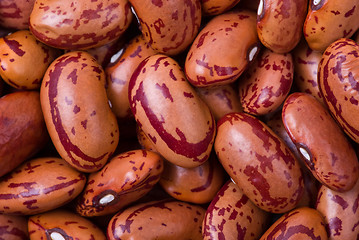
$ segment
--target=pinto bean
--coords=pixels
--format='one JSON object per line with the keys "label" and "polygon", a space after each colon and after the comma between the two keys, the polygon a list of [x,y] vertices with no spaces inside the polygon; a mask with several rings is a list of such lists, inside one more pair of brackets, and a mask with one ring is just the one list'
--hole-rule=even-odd
{"label": "pinto bean", "polygon": [[176,201],[163,200],[161,201],[157,201],[145,203],[133,206],[121,211],[114,215],[108,225],[107,233],[109,240],[125,239],[141,239],[145,240],[156,239],[164,239],[181,240],[185,239],[198,240],[202,240],[201,227],[205,212],[206,211],[202,207],[184,202]]}
{"label": "pinto bean", "polygon": [[0,214],[0,239],[13,240],[28,240],[29,236],[27,224],[27,218],[23,216],[8,215]]}
{"label": "pinto bean", "polygon": [[333,0],[329,1],[325,0],[311,0],[309,6],[308,13],[303,28],[304,36],[310,48],[317,51],[324,52],[327,47],[332,43],[341,38],[349,38],[356,32],[359,27],[359,24],[357,20],[359,17],[359,0]]}
{"label": "pinto bean", "polygon": [[319,89],[328,108],[334,118],[349,137],[356,142],[359,143],[359,123],[357,120],[359,117],[359,93],[357,80],[359,72],[357,66],[357,59],[359,55],[359,45],[352,40],[346,39],[339,39],[331,44],[324,53],[318,67],[318,77]]}
{"label": "pinto bean", "polygon": [[200,98],[187,81],[183,72],[176,61],[171,58],[161,54],[151,56],[143,60],[132,76],[129,85],[129,96],[131,109],[137,122],[146,135],[154,145],[155,149],[167,160],[182,167],[195,167],[200,165],[208,159],[213,145],[216,129],[215,122],[211,113],[207,106]]}
{"label": "pinto bean", "polygon": [[45,120],[51,139],[60,155],[74,167],[80,171],[89,172],[93,172],[102,168],[111,156],[117,147],[119,139],[119,130],[116,118],[109,106],[105,86],[105,75],[102,68],[91,55],[85,52],[75,51],[63,55],[56,59],[50,66],[45,74],[40,91],[41,104]]}
{"label": "pinto bean", "polygon": [[231,113],[222,117],[218,123],[218,131],[214,146],[217,155],[224,168],[233,180],[255,205],[264,210],[275,213],[281,213],[286,212],[294,208],[302,196],[303,190],[303,177],[298,163],[290,150],[280,138],[265,124],[258,119],[248,114],[242,113]]}
{"label": "pinto bean", "polygon": [[246,195],[244,195],[237,185],[230,181],[224,184],[224,185],[213,199],[207,209],[204,217],[202,232],[204,240],[225,239],[233,239],[254,240],[259,238],[265,231],[269,218],[269,214],[256,206],[250,201]]}
{"label": "pinto bean", "polygon": [[257,28],[258,36],[263,45],[277,53],[287,53],[294,49],[301,39],[303,26],[307,12],[307,8],[308,0],[261,0],[258,6],[257,15]]}
{"label": "pinto bean", "polygon": [[0,183],[0,213],[4,214],[33,215],[55,209],[71,201],[80,194],[84,187],[86,180],[86,176],[73,168],[62,159],[50,157],[32,159],[22,164],[9,174],[1,178]]}
{"label": "pinto bean", "polygon": [[30,16],[30,29],[34,36],[41,41],[50,46],[61,49],[80,50],[97,47],[118,39],[125,31],[129,26],[134,16],[130,10],[130,3],[126,0],[115,0],[97,1],[77,0],[70,1],[54,0],[50,1],[44,0],[36,0]]}
{"label": "pinto bean", "polygon": [[134,151],[125,152],[118,155],[111,159],[109,163],[101,170],[95,173],[90,174],[88,181],[83,193],[79,198],[77,202],[76,209],[80,215],[89,217],[105,215],[118,212],[121,209],[147,194],[160,179],[161,174],[163,170],[163,158],[158,154],[144,150],[132,150]]}
{"label": "pinto bean", "polygon": [[6,28],[24,30],[29,28],[29,18],[35,2],[35,0],[2,0],[0,3],[0,26],[2,26]]}
{"label": "pinto bean", "polygon": [[197,87],[206,87],[227,84],[235,81],[243,72],[246,68],[255,58],[259,50],[259,41],[257,35],[255,22],[256,17],[254,12],[246,10],[240,10],[236,11],[230,11],[215,17],[205,25],[196,38],[189,49],[185,63],[185,69],[186,75],[190,83]]}

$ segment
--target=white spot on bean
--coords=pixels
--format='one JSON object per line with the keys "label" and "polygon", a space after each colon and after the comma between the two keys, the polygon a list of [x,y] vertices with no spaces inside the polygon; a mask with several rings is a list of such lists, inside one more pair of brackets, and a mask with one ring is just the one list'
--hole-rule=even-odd
{"label": "white spot on bean", "polygon": [[119,51],[111,57],[110,62],[110,63],[114,63],[119,59],[122,54],[124,50],[122,49]]}
{"label": "white spot on bean", "polygon": [[313,2],[312,2],[314,6],[318,6],[321,2],[323,0],[313,0]]}
{"label": "white spot on bean", "polygon": [[262,15],[264,5],[263,0],[260,0],[259,5],[257,11],[257,15],[260,16]]}
{"label": "white spot on bean", "polygon": [[258,46],[255,46],[250,50],[249,55],[249,61],[251,62],[254,58],[258,50]]}
{"label": "white spot on bean", "polygon": [[50,235],[51,239],[54,240],[65,240],[65,237],[61,234],[57,232],[52,232]]}
{"label": "white spot on bean", "polygon": [[99,200],[99,204],[104,205],[109,203],[113,201],[115,198],[112,194],[108,194],[104,196]]}
{"label": "white spot on bean", "polygon": [[303,157],[304,155],[304,157],[307,161],[311,161],[311,157],[310,156],[306,149],[302,148],[304,147],[299,147],[299,150],[302,155]]}

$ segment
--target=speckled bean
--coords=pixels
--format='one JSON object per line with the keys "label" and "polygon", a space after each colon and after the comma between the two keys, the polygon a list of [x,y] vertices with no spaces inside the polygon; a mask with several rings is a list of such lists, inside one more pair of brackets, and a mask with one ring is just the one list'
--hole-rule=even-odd
{"label": "speckled bean", "polygon": [[0,26],[2,26],[6,28],[15,29],[28,29],[29,27],[29,18],[35,2],[35,0],[1,0],[0,3]]}
{"label": "speckled bean", "polygon": [[65,210],[57,209],[59,210],[50,211],[42,214],[36,215],[29,217],[28,224],[30,239],[31,240],[47,239],[52,240],[107,240],[105,235],[100,228],[99,228],[89,220],[74,213]]}
{"label": "speckled bean", "polygon": [[259,50],[259,42],[256,30],[256,18],[255,13],[247,10],[239,10],[224,13],[211,19],[204,27],[197,36],[188,52],[185,64],[185,69],[186,75],[191,84],[198,87],[203,87],[227,84],[235,81],[244,71],[250,62],[252,62]]}
{"label": "speckled bean", "polygon": [[186,80],[185,76],[178,63],[171,58],[164,55],[158,54],[149,57],[142,61],[131,78],[129,85],[129,96],[131,109],[137,122],[144,132],[154,145],[156,150],[167,160],[182,167],[195,167],[200,165],[208,159],[213,145],[216,129],[215,122],[209,109]]}
{"label": "speckled bean", "polygon": [[258,6],[257,15],[257,28],[258,36],[263,45],[275,52],[280,53],[286,53],[291,51],[300,41],[302,34],[302,28],[306,17],[308,0],[261,0]]}
{"label": "speckled bean", "polygon": [[332,240],[355,239],[359,239],[359,211],[358,207],[359,201],[359,180],[356,184],[349,192],[341,193],[334,191],[323,185],[319,190],[316,206],[316,208],[324,217],[325,224],[329,234],[329,238]]}
{"label": "speckled bean", "polygon": [[140,28],[145,39],[151,46],[154,49],[158,52],[168,55],[175,55],[181,53],[190,45],[197,34],[201,23],[201,18],[202,16],[200,0],[184,0],[186,1],[178,0],[167,1],[159,0],[147,1],[137,0],[129,0],[135,12],[141,28]]}
{"label": "speckled bean", "polygon": [[311,0],[309,6],[308,13],[303,28],[303,34],[311,49],[323,52],[333,42],[341,38],[349,38],[356,32],[359,27],[359,23],[357,20],[359,17],[359,0]]}
{"label": "speckled bean", "polygon": [[27,30],[21,30],[13,33],[0,39],[0,74],[3,80],[12,87],[19,89],[28,90],[39,89],[41,84],[42,79],[48,66],[57,56],[60,52],[40,42]]}
{"label": "speckled bean", "polygon": [[236,4],[240,2],[240,0],[201,0],[203,14],[212,16],[213,15],[218,15],[223,13],[233,8]]}
{"label": "speckled bean", "polygon": [[114,215],[108,225],[107,234],[110,240],[120,240],[140,239],[144,240],[157,239],[162,239],[181,240],[185,239],[198,240],[202,240],[201,227],[205,212],[206,211],[202,207],[184,202],[163,200],[145,203],[130,207]]}
{"label": "speckled bean", "polygon": [[233,88],[235,87],[230,84],[220,85],[215,87],[205,88],[195,88],[198,94],[209,107],[216,121],[228,113],[235,112],[241,112],[243,111],[237,91]]}
{"label": "speckled bean", "polygon": [[77,201],[76,210],[80,215],[89,217],[105,215],[118,212],[121,209],[147,194],[160,179],[161,174],[163,170],[163,159],[159,154],[144,150],[132,150],[134,151],[125,152],[113,157],[103,169],[95,173],[89,175],[87,184],[82,194]]}
{"label": "speckled bean", "polygon": [[59,207],[69,202],[79,195],[85,186],[86,178],[84,174],[77,171],[70,166],[63,159],[50,157],[32,159],[22,164],[11,173],[3,177],[0,181],[0,213],[8,214],[31,215],[45,212]]}
{"label": "speckled bean", "polygon": [[319,101],[324,105],[324,101],[321,93],[319,89],[318,81],[317,77],[318,71],[318,66],[320,61],[322,57],[322,52],[311,50],[305,40],[302,40],[292,52],[293,59],[294,65],[294,73],[295,71],[294,79],[294,83],[300,92],[304,92],[312,95]]}
{"label": "speckled bean", "polygon": [[359,54],[359,45],[353,41],[348,39],[339,39],[331,44],[324,53],[318,67],[318,78],[319,88],[326,104],[333,117],[337,121],[344,131],[350,138],[359,143],[359,123],[357,120],[359,117],[359,99],[358,78],[359,70],[357,66],[357,61]]}
{"label": "speckled bean", "polygon": [[312,173],[321,183],[336,191],[345,191],[349,190],[353,187],[359,176],[359,163],[354,149],[340,128],[332,118],[327,110],[311,95],[297,92],[290,95],[286,100],[284,104],[282,113],[283,123],[289,135],[301,154],[301,158]]}
{"label": "speckled bean", "polygon": [[5,240],[28,240],[29,236],[27,224],[27,219],[26,217],[20,216],[8,215],[0,214],[0,239]]}
{"label": "speckled bean", "polygon": [[36,0],[30,16],[30,29],[34,36],[47,45],[62,49],[81,50],[100,46],[117,39],[122,35],[129,26],[133,17],[128,0],[108,0],[102,1],[94,0],[90,1],[84,0],[74,0],[70,1],[54,0],[50,1],[44,0]]}
{"label": "speckled bean", "polygon": [[217,135],[214,146],[217,155],[224,168],[233,180],[255,205],[264,210],[275,213],[281,213],[286,212],[294,208],[302,196],[303,190],[303,177],[298,163],[290,150],[280,138],[266,125],[258,119],[248,114],[242,113],[234,113],[225,115],[217,124],[218,128]]}
{"label": "speckled bean", "polygon": [[231,239],[254,240],[259,238],[266,229],[267,224],[269,221],[269,214],[255,206],[248,198],[238,187],[237,185],[230,181],[228,181],[220,190],[211,202],[206,211],[203,223],[202,231],[203,239],[206,240],[227,240]]}
{"label": "speckled bean", "polygon": [[131,112],[128,95],[128,85],[131,77],[133,73],[142,60],[151,55],[156,54],[156,51],[151,48],[151,46],[147,43],[142,35],[139,35],[134,38],[123,48],[117,53],[119,55],[116,61],[112,62],[105,70],[107,78],[107,94],[110,101],[112,105],[112,110],[118,118],[122,119],[126,118],[133,117]]}
{"label": "speckled bean", "polygon": [[45,74],[40,91],[41,104],[47,128],[53,143],[62,158],[69,162],[72,166],[81,171],[88,172],[93,172],[99,170],[104,166],[115,150],[118,144],[119,138],[119,131],[117,121],[109,106],[105,88],[105,75],[103,69],[91,55],[85,52],[75,51],[63,55],[56,59],[50,66]]}
{"label": "speckled bean", "polygon": [[210,202],[216,194],[223,184],[225,178],[224,171],[214,153],[212,153],[208,161],[197,167],[193,168],[184,168],[171,163],[165,160],[165,164],[164,171],[159,182],[163,189],[170,195],[175,198],[175,199],[192,203],[202,204]]}
{"label": "speckled bean", "polygon": [[288,95],[292,85],[294,70],[292,56],[290,53],[283,54],[275,53],[268,49],[264,49],[242,77],[238,80],[240,100],[243,108],[243,111],[256,116],[264,115],[273,112],[278,109]]}
{"label": "speckled bean", "polygon": [[298,208],[289,212],[285,214],[276,221],[264,234],[259,240],[278,240],[282,239],[293,240],[300,240],[304,239],[313,240],[327,240],[328,238],[326,230],[324,224],[324,220],[322,215],[316,210],[311,208],[304,207],[302,208]]}

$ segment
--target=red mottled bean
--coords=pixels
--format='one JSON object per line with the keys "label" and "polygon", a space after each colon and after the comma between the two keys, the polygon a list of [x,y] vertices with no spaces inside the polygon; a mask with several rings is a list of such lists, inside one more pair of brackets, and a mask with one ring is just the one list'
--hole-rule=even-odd
{"label": "red mottled bean", "polygon": [[0,26],[2,26],[6,28],[15,29],[28,29],[29,27],[29,18],[35,2],[35,0],[1,0],[0,3]]}
{"label": "red mottled bean", "polygon": [[163,200],[164,201],[157,201],[136,205],[128,208],[114,215],[108,225],[107,234],[109,240],[144,239],[162,239],[181,240],[185,239],[198,240],[202,240],[201,227],[205,212],[206,211],[202,207],[184,202]]}
{"label": "red mottled bean", "polygon": [[324,221],[323,217],[319,212],[314,209],[305,207],[301,208],[298,208],[287,213],[278,219],[264,234],[259,240],[278,240],[282,239],[293,240],[301,239],[316,240],[327,240],[328,238],[326,230],[324,225]]}
{"label": "red mottled bean", "polygon": [[297,46],[292,53],[293,57],[295,75],[294,76],[294,83],[300,92],[304,92],[312,95],[319,101],[324,105],[324,101],[321,93],[319,89],[318,81],[317,77],[318,71],[318,66],[322,56],[322,52],[311,50],[305,40],[302,40]]}
{"label": "red mottled bean", "polygon": [[207,104],[211,111],[216,121],[228,113],[235,112],[241,112],[243,111],[238,94],[234,89],[234,88],[230,83],[225,85],[220,85],[215,87],[205,88],[196,88],[196,91],[203,101]]}
{"label": "red mottled bean", "polygon": [[223,184],[225,177],[223,168],[219,163],[215,155],[216,154],[211,154],[210,159],[198,167],[192,168],[184,168],[171,163],[165,160],[164,170],[159,183],[168,194],[178,200],[194,203],[201,204],[210,202],[216,194]]}
{"label": "red mottled bean", "polygon": [[22,164],[9,174],[3,177],[0,181],[0,213],[8,214],[31,215],[45,212],[59,207],[69,202],[79,195],[85,186],[86,178],[84,174],[77,171],[69,165],[63,159],[57,158],[46,157],[40,158],[32,159]]}
{"label": "red mottled bean", "polygon": [[290,53],[284,54],[275,53],[265,48],[259,55],[255,61],[243,75],[239,80],[239,89],[240,101],[243,107],[243,111],[257,116],[267,114],[273,112],[280,107],[289,93],[293,82],[293,76],[294,70],[292,57]]}
{"label": "red mottled bean", "polygon": [[318,81],[320,90],[327,106],[332,115],[347,135],[356,142],[359,143],[359,123],[357,120],[359,117],[359,92],[358,85],[359,75],[359,70],[357,66],[357,60],[359,56],[359,45],[353,41],[348,39],[339,39],[331,44],[324,53],[318,67]]}
{"label": "red mottled bean", "polygon": [[54,0],[50,1],[44,0],[37,0],[34,5],[33,9],[30,16],[30,29],[36,38],[48,45],[61,49],[82,50],[101,46],[119,38],[129,26],[133,17],[128,0],[110,0],[100,1],[74,0],[70,1]]}
{"label": "red mottled bean", "polygon": [[247,10],[240,10],[225,13],[215,17],[208,22],[197,36],[188,52],[185,64],[185,70],[187,77],[191,84],[198,87],[202,87],[227,84],[235,81],[242,73],[248,65],[256,56],[259,49],[258,40],[255,23],[256,19],[255,13]]}
{"label": "red mottled bean", "polygon": [[349,191],[342,193],[334,191],[323,185],[319,190],[317,201],[316,208],[324,217],[324,221],[329,234],[329,238],[333,240],[352,239],[359,239],[359,212],[358,208],[359,200],[359,181],[357,181],[356,185]]}
{"label": "red mottled bean", "polygon": [[151,55],[156,54],[156,51],[152,49],[150,45],[147,43],[142,35],[139,35],[134,38],[123,48],[117,53],[118,57],[117,60],[112,63],[105,69],[107,78],[107,94],[110,101],[112,105],[112,110],[118,118],[122,119],[132,117],[129,101],[128,94],[128,85],[131,77],[133,73],[142,60]]}
{"label": "red mottled bean", "polygon": [[49,47],[39,41],[27,30],[21,30],[13,33],[0,39],[0,75],[5,82],[15,88],[20,89],[26,89],[31,90],[40,88],[41,82],[46,70],[49,65],[58,55],[59,51]]}
{"label": "red mottled bean", "polygon": [[160,179],[163,168],[163,159],[159,154],[144,150],[132,150],[134,151],[125,152],[118,155],[111,159],[109,163],[101,170],[95,173],[89,175],[87,184],[82,195],[78,199],[76,207],[76,211],[83,216],[97,216],[115,213],[126,206],[137,200],[149,192]]}
{"label": "red mottled bean", "polygon": [[119,133],[117,121],[109,106],[105,88],[105,75],[103,69],[91,55],[85,52],[75,51],[63,55],[56,59],[49,67],[44,77],[40,92],[42,109],[49,134],[60,156],[78,170],[86,172],[93,172],[98,170],[104,166],[115,150],[118,144],[119,138]]}
{"label": "red mottled bean", "polygon": [[95,225],[90,220],[68,211],[59,209],[59,210],[50,211],[45,213],[29,217],[28,223],[28,227],[30,236],[30,240],[48,239],[51,240],[70,240],[74,239],[83,240],[106,240],[106,237],[102,230]]}
{"label": "red mottled bean", "polygon": [[28,240],[29,236],[27,224],[27,218],[20,216],[8,215],[0,214],[0,239],[7,240]]}
{"label": "red mottled bean", "polygon": [[200,98],[187,81],[183,72],[176,61],[169,57],[160,54],[151,56],[143,60],[132,76],[129,85],[129,96],[131,109],[137,122],[144,132],[154,145],[157,151],[167,160],[182,167],[195,167],[200,165],[205,162],[208,158],[212,149],[216,128],[214,119],[208,107]]}
{"label": "red mottled bean", "polygon": [[[297,206],[298,207],[303,207],[305,206],[310,207],[314,207],[316,200],[317,195],[320,184],[307,167],[303,161],[297,161],[300,165],[302,171],[304,184],[304,192]],[[296,146],[291,139],[286,130],[282,120],[282,112],[278,111],[265,122],[274,132],[276,134],[281,138],[290,149],[294,155],[298,160],[301,159],[301,155]]]}
{"label": "red mottled bean", "polygon": [[282,116],[284,125],[288,133],[301,155],[301,158],[312,173],[321,183],[336,191],[348,191],[353,187],[359,176],[359,163],[355,152],[351,144],[348,140],[345,135],[326,109],[311,95],[304,93],[292,93],[286,100],[283,107]]}
{"label": "red mottled bean", "polygon": [[237,185],[232,182],[228,181],[220,190],[211,202],[206,211],[203,223],[202,235],[204,240],[238,239],[248,240],[252,239],[253,240],[258,239],[265,230],[269,217],[268,213],[260,209],[251,202],[245,194],[239,189]]}
{"label": "red mottled bean", "polygon": [[349,38],[356,32],[359,27],[359,23],[357,20],[359,17],[359,0],[333,0],[329,1],[323,0],[312,0],[309,5],[308,14],[307,14],[303,29],[304,36],[310,48],[322,52],[333,42],[341,38]]}
{"label": "red mottled bean", "polygon": [[202,8],[204,15],[218,15],[223,13],[233,8],[236,4],[240,2],[240,0],[201,0]]}
{"label": "red mottled bean", "polygon": [[248,114],[242,113],[234,113],[225,115],[217,124],[218,126],[217,138],[216,136],[214,147],[218,157],[224,168],[233,180],[250,200],[256,205],[263,210],[275,213],[281,213],[286,212],[294,208],[302,196],[303,188],[303,177],[298,163],[290,150],[280,138],[266,125],[256,118]]}
{"label": "red mottled bean", "polygon": [[257,28],[258,36],[263,45],[275,52],[280,53],[286,53],[291,51],[300,41],[302,33],[302,29],[307,12],[307,8],[308,0],[261,0],[258,6],[257,15]]}
{"label": "red mottled bean", "polygon": [[40,97],[38,92],[32,91],[22,91],[18,92],[10,93],[0,98],[0,176],[2,176],[14,169],[24,161],[30,158],[43,149],[49,138],[40,104]]}
{"label": "red mottled bean", "polygon": [[201,5],[200,0],[184,0],[186,1],[178,0],[166,1],[160,0],[146,1],[138,0],[129,0],[134,9],[140,25],[142,33],[145,39],[155,51],[168,55],[175,55],[181,53],[190,45],[197,34],[201,23]]}

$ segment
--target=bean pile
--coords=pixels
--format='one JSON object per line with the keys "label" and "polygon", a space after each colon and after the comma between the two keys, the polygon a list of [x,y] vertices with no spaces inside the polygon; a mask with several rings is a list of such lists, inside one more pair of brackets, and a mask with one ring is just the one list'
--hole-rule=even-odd
{"label": "bean pile", "polygon": [[142,0],[0,0],[0,149],[0,240],[40,239],[57,240],[189,239],[196,240],[266,239],[359,240],[359,0]]}

